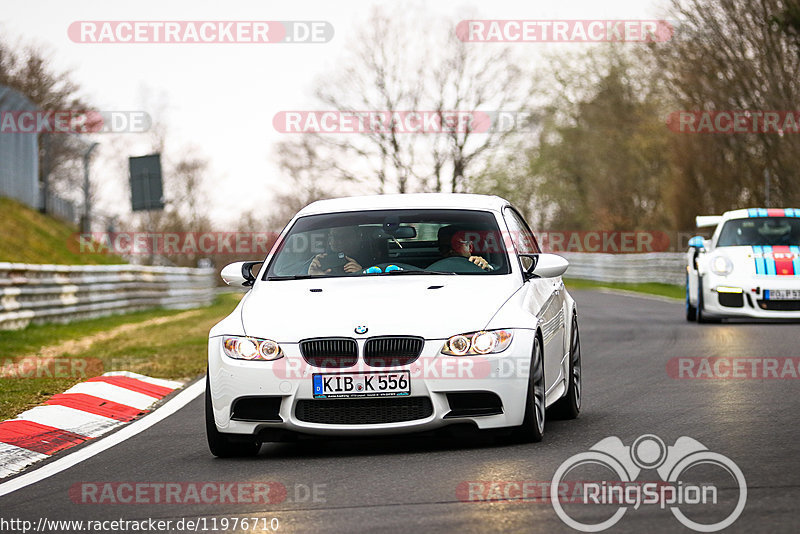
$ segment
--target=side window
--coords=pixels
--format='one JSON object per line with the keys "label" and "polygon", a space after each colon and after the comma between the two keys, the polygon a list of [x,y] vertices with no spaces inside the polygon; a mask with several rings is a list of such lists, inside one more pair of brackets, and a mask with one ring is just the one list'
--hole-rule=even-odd
{"label": "side window", "polygon": [[526,253],[531,254],[540,252],[538,244],[523,218],[513,208],[506,208],[504,211],[504,217],[510,232],[510,237],[518,253]]}

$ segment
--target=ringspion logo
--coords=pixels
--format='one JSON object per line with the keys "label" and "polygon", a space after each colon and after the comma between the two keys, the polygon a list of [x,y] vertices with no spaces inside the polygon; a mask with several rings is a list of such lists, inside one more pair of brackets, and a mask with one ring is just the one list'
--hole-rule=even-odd
{"label": "ringspion logo", "polygon": [[[613,436],[599,441],[586,452],[573,455],[558,467],[551,482],[550,499],[556,513],[563,522],[572,528],[584,532],[600,532],[617,524],[630,509],[637,510],[643,505],[657,505],[662,509],[667,508],[678,521],[687,528],[701,532],[715,532],[726,528],[735,522],[743,511],[747,497],[747,485],[741,469],[728,457],[710,450],[697,440],[685,436],[678,438],[672,446],[667,446],[658,436],[647,434],[638,437],[630,446],[625,446],[620,438]],[[596,515],[585,517],[576,509],[560,498],[559,490],[565,482],[570,486],[572,475],[582,482],[580,492],[582,504],[605,505],[615,509],[609,518],[597,519]],[[631,485],[644,471],[655,471],[662,482],[656,482]],[[689,477],[698,473],[703,477],[715,477],[715,481],[693,482]],[[735,493],[735,498],[725,499],[720,496],[724,492]],[[593,475],[604,472],[604,479],[585,475],[591,470]],[[722,483],[716,483],[716,478],[722,474]]]}

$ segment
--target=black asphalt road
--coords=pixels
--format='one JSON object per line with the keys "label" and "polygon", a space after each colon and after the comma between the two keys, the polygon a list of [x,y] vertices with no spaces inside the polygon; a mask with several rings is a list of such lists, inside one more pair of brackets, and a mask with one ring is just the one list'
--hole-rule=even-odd
{"label": "black asphalt road", "polygon": [[[277,518],[280,532],[576,532],[562,523],[549,502],[468,502],[459,490],[472,481],[549,482],[560,464],[606,437],[617,436],[627,445],[643,434],[657,434],[668,446],[684,435],[733,460],[746,476],[748,492],[745,510],[727,532],[800,532],[800,438],[798,380],[696,380],[671,378],[666,371],[669,358],[711,356],[800,357],[800,327],[790,324],[689,324],[684,321],[682,303],[589,291],[573,293],[579,304],[583,351],[584,408],[577,421],[549,421],[541,444],[515,445],[491,437],[360,440],[265,445],[256,459],[217,460],[208,453],[204,434],[202,397],[143,433],[53,477],[0,498],[0,516],[4,519],[48,520],[185,519],[207,518],[198,530],[230,532],[234,518],[262,517],[255,532],[270,532],[268,519]],[[286,498],[275,504],[85,504],[71,500],[69,489],[77,484],[109,482],[211,482],[276,482],[288,488]],[[667,510],[651,504],[632,509],[608,532],[690,532]],[[598,520],[610,515],[609,506],[581,505],[580,518]],[[718,482],[721,505],[732,509],[733,481],[728,476],[728,485]],[[699,520],[709,516],[699,504],[692,517]],[[712,480],[712,475],[698,470],[695,481]],[[640,480],[658,480],[652,470],[641,475]]]}

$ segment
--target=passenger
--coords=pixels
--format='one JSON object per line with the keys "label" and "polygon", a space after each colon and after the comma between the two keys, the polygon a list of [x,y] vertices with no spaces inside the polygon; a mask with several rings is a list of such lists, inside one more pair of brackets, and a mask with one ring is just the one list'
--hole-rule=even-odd
{"label": "passenger", "polygon": [[357,228],[351,227],[339,227],[330,229],[328,237],[328,247],[333,252],[317,254],[309,265],[308,274],[316,275],[352,273],[362,270],[362,266],[354,258],[361,249],[361,240]]}

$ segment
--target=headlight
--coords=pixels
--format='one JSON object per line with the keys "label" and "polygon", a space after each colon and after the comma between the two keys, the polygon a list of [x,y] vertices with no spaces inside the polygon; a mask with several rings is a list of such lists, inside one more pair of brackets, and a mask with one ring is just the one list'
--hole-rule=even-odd
{"label": "headlight", "polygon": [[513,335],[511,331],[503,330],[490,330],[452,336],[445,343],[441,351],[442,354],[458,356],[482,354],[499,353],[507,349],[511,342]]}
{"label": "headlight", "polygon": [[733,270],[733,264],[730,259],[725,256],[720,255],[714,258],[711,263],[711,269],[713,273],[722,276],[726,276],[730,274]]}
{"label": "headlight", "polygon": [[226,355],[234,359],[255,360],[276,360],[282,358],[284,354],[278,343],[272,340],[249,337],[229,336],[223,337],[223,348]]}

